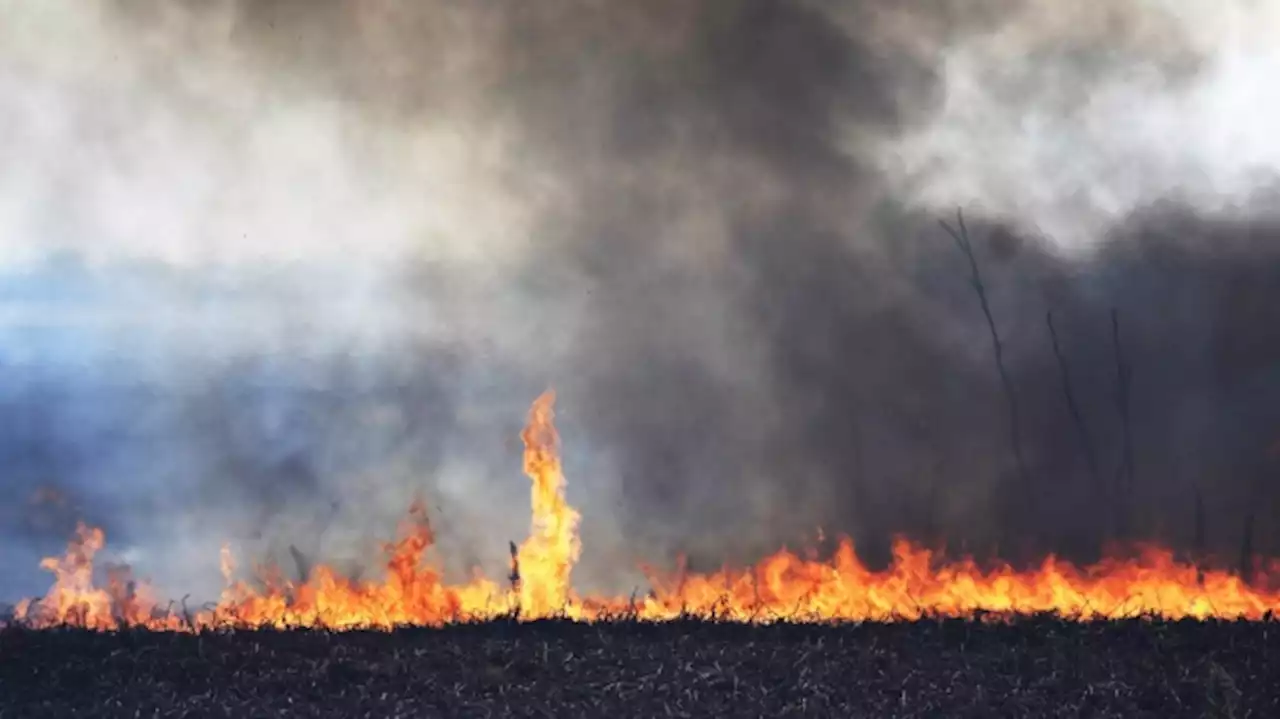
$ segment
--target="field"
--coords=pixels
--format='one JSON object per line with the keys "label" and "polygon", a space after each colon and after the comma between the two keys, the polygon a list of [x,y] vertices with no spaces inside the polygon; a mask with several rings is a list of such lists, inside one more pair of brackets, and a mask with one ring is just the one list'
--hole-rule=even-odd
{"label": "field", "polygon": [[230,631],[195,634],[131,630],[120,632],[11,628],[0,631],[0,718],[52,717],[610,717],[990,717],[1275,717],[1280,709],[1280,626],[1272,622],[1065,621],[1050,617],[1029,617],[1006,623],[949,620],[835,625],[781,624],[758,626],[700,621],[576,623],[551,620],[528,623],[502,621],[390,632]]}
{"label": "field", "polygon": [[[385,577],[361,582],[299,560],[299,583],[236,580],[230,552],[222,557],[227,586],[217,604],[193,612],[155,603],[117,568],[101,583],[93,560],[106,541],[101,529],[81,525],[63,555],[42,562],[56,580],[45,597],[17,605],[0,633],[0,719],[143,717],[577,717],[615,719],[634,717],[1270,717],[1280,716],[1280,626],[1272,620],[1280,601],[1272,565],[1251,584],[1235,573],[1186,564],[1164,549],[1078,568],[1049,557],[1038,569],[984,568],[971,560],[951,562],[903,542],[888,569],[869,571],[846,542],[827,560],[779,551],[750,568],[703,575],[681,572],[637,601],[577,596],[568,580],[578,555],[577,512],[566,503],[549,394],[536,401],[524,434],[526,472],[533,481],[531,534],[522,545],[512,544],[509,586],[481,577],[453,586],[423,558],[434,537],[423,506],[415,505],[387,555]],[[725,616],[740,618],[813,617],[812,623],[713,621]],[[353,626],[381,626],[383,630],[336,631]],[[468,623],[450,622],[459,615],[486,619]],[[546,618],[563,616],[601,619],[594,622]],[[886,615],[901,621],[863,621]]]}

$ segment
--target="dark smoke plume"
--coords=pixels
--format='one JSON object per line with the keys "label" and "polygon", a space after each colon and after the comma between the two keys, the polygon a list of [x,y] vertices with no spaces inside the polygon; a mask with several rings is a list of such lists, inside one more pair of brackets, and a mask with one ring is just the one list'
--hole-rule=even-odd
{"label": "dark smoke plume", "polygon": [[[1120,319],[1134,455],[1130,535],[1190,547],[1201,494],[1208,549],[1231,556],[1252,508],[1259,551],[1280,552],[1273,482],[1279,414],[1280,225],[1269,204],[1280,154],[1273,132],[1280,110],[1265,98],[1280,61],[1265,41],[1280,27],[1280,2],[1135,2],[1077,11],[1047,0],[920,2],[733,0],[470,2],[443,0],[246,0],[226,2],[7,0],[0,35],[0,310],[0,442],[11,500],[0,514],[0,586],[7,595],[41,591],[37,557],[57,550],[77,518],[105,526],[109,544],[172,593],[217,591],[219,544],[289,565],[289,551],[362,569],[416,495],[427,499],[452,571],[479,565],[502,577],[509,540],[527,529],[528,483],[520,475],[518,430],[529,401],[548,384],[558,389],[571,501],[583,508],[585,552],[577,583],[628,592],[639,577],[620,568],[688,552],[693,566],[744,561],[815,535],[849,533],[875,560],[895,532],[980,552],[1062,552],[1087,559],[1116,534],[1117,474],[1125,429],[1118,416],[1111,311]],[[1016,394],[1029,486],[1023,488],[1008,442],[1007,407],[966,260],[939,225],[963,207]],[[1097,462],[1082,450],[1044,318],[1049,311]]]}

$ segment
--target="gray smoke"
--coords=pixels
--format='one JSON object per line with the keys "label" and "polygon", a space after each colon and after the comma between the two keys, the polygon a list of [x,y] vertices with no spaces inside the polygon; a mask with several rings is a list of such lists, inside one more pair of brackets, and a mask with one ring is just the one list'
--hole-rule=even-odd
{"label": "gray smoke", "polygon": [[[850,534],[875,558],[895,531],[982,551],[1004,540],[1020,474],[1009,449],[1007,409],[965,260],[936,222],[964,206],[1016,390],[1032,501],[1015,538],[1033,549],[1086,557],[1114,532],[1111,494],[1121,448],[1109,314],[1116,307],[1132,372],[1135,534],[1189,546],[1195,490],[1205,498],[1210,549],[1230,552],[1247,511],[1255,512],[1261,550],[1280,551],[1269,474],[1278,408],[1276,318],[1280,229],[1266,203],[1280,159],[1264,80],[1280,62],[1262,41],[1280,21],[1280,2],[1129,2],[1099,14],[1034,0],[928,3],[707,0],[496,2],[315,0],[6,2],[0,36],[0,260],[0,408],[10,501],[0,518],[4,594],[41,592],[37,557],[59,549],[77,518],[105,526],[110,544],[172,594],[216,592],[218,546],[287,563],[289,545],[353,569],[365,566],[416,495],[428,500],[452,572],[478,565],[501,577],[508,540],[527,532],[528,482],[520,476],[519,429],[529,402],[548,385],[558,389],[571,501],[584,510],[582,586],[628,592],[638,579],[627,567],[687,552],[696,566],[747,560],[823,531]],[[1052,310],[1098,467],[1091,468],[1067,409],[1044,321]]]}

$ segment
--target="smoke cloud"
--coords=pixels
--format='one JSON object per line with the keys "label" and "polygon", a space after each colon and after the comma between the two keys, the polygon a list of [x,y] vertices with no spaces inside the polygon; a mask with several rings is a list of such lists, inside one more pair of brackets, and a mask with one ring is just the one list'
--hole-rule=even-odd
{"label": "smoke cloud", "polygon": [[987,216],[1011,222],[1022,232],[1043,233],[1056,248],[1074,254],[1095,248],[1134,212],[1158,202],[1176,202],[1207,217],[1230,218],[1241,215],[1272,220],[1278,144],[1270,128],[1280,109],[1265,90],[1280,61],[1271,41],[1280,22],[1280,7],[1268,2],[1192,2],[1121,2],[1098,12],[1046,2],[1017,2],[987,27],[937,47],[937,66],[944,93],[931,117],[892,142],[890,173],[914,204],[936,211],[959,205],[980,205]]}
{"label": "smoke cloud", "polygon": [[[216,593],[218,546],[287,564],[289,546],[356,571],[365,568],[416,495],[428,500],[450,571],[504,571],[507,543],[528,530],[528,482],[520,476],[518,431],[529,402],[548,385],[558,389],[570,498],[585,514],[579,586],[627,592],[641,579],[627,567],[688,553],[693,566],[746,561],[816,533],[849,533],[874,560],[895,532],[985,553],[999,540],[1085,558],[1114,533],[1116,473],[1123,445],[1109,312],[1118,310],[1124,358],[1132,368],[1133,534],[1188,548],[1196,493],[1208,510],[1207,549],[1230,553],[1252,511],[1260,551],[1280,551],[1270,477],[1280,403],[1280,343],[1270,337],[1280,299],[1280,226],[1268,204],[1280,159],[1266,82],[1280,62],[1264,41],[1280,23],[1280,2],[1129,2],[1085,13],[1043,0],[919,3],[739,0],[519,3],[388,0],[250,0],[214,2],[3,0],[0,33],[0,410],[9,504],[0,513],[0,596],[41,592],[38,556],[57,551],[77,518],[102,525],[120,556],[174,595]],[[1010,538],[1010,501],[1022,480],[1009,446],[1008,411],[966,259],[936,221],[953,219],[963,206],[1017,399],[1030,502]],[[1044,317],[1051,311],[1088,441],[1070,414]]]}

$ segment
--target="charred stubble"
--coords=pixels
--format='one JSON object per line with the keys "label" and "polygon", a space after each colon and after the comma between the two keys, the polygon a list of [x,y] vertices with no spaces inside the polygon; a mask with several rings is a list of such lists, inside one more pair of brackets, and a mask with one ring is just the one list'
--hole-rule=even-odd
{"label": "charred stubble", "polygon": [[338,633],[295,631],[233,632],[183,636],[131,631],[113,634],[12,629],[0,633],[0,716],[7,717],[373,717],[724,716],[728,717],[933,716],[1140,717],[1273,717],[1280,706],[1270,655],[1280,648],[1274,624],[1127,621],[1079,624],[1050,618],[1029,618],[1007,625],[951,620],[892,625],[830,626],[797,625],[747,626],[688,621],[659,625],[620,622],[589,626],[549,620],[530,624],[492,623],[425,630]]}

